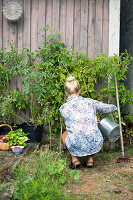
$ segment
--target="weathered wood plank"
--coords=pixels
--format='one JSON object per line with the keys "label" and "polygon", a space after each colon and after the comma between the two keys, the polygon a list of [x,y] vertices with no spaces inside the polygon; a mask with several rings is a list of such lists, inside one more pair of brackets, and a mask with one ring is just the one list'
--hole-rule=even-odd
{"label": "weathered wood plank", "polygon": [[31,2],[26,0],[24,0],[24,20],[23,35],[23,47],[28,48],[30,49],[31,37],[30,38],[31,26],[31,16],[30,18],[31,14]]}
{"label": "weathered wood plank", "polygon": [[[10,37],[8,36],[10,36],[9,31],[10,30],[8,21],[3,15],[3,47],[8,49]],[[6,0],[3,0],[3,6],[6,2]]]}
{"label": "weathered wood plank", "polygon": [[54,0],[53,3],[53,8],[52,21],[52,28],[56,30],[54,31],[58,31],[59,29],[59,18],[60,4],[60,0],[55,0],[57,1]]}
{"label": "weathered wood plank", "polygon": [[[20,51],[23,47],[23,33],[24,19],[24,13],[20,19],[19,18],[18,25],[18,31],[17,46],[19,53]],[[21,89],[20,90],[21,92],[23,87],[21,77],[17,76],[17,82],[16,85],[17,83],[17,88]],[[23,9],[24,4],[23,6],[23,0],[20,0],[19,2]]]}
{"label": "weathered wood plank", "polygon": [[53,0],[47,0],[46,9],[46,25],[49,25],[49,29],[46,33],[46,35],[50,34],[52,30],[52,16],[53,4]]}
{"label": "weathered wood plank", "polygon": [[2,43],[3,37],[3,26],[2,19],[3,21],[2,10],[3,5],[1,0],[0,3],[0,50],[3,46],[3,41]]}
{"label": "weathered wood plank", "polygon": [[96,1],[96,14],[95,29],[95,56],[100,52],[102,52],[102,25],[103,19],[102,21],[103,17],[102,19],[103,11],[103,0],[100,0]]}
{"label": "weathered wood plank", "polygon": [[81,5],[80,7],[81,0],[77,0],[75,1],[74,12],[74,47],[72,48],[76,49],[80,49],[80,34],[81,20],[80,21],[81,15]]}
{"label": "weathered wood plank", "polygon": [[34,0],[32,0],[32,5],[31,20],[31,50],[33,51],[37,49],[38,45],[38,18],[39,6],[38,1]]}
{"label": "weathered wood plank", "polygon": [[96,22],[95,10],[96,2],[92,2],[91,0],[89,2],[89,14],[88,29],[88,56],[91,58],[95,57],[94,56],[95,49],[94,45],[95,41],[95,20]]}
{"label": "weathered wood plank", "polygon": [[15,23],[9,22],[9,37],[10,39],[9,40],[11,45],[15,46],[16,48],[17,46],[17,23]]}
{"label": "weathered wood plank", "polygon": [[81,3],[81,25],[80,40],[80,49],[86,53],[87,53],[87,32],[88,26],[87,28],[88,24],[88,1],[84,0],[82,0]]}
{"label": "weathered wood plank", "polygon": [[[108,54],[108,41],[109,29],[108,24],[109,6],[109,2],[112,3],[112,1],[106,0],[100,0],[96,1],[88,0],[35,0],[18,0],[24,7],[24,13],[22,17],[19,21],[17,26],[8,21],[3,15],[3,17],[0,21],[0,27],[4,26],[3,27],[3,31],[0,30],[0,46],[8,47],[9,43],[8,40],[13,40],[19,51],[23,47],[31,48],[33,50],[37,49],[43,42],[43,38],[40,36],[44,33],[40,33],[40,29],[46,26],[46,24],[49,24],[50,30],[46,33],[49,34],[52,28],[61,31],[61,39],[66,45],[70,49],[72,46],[75,50],[80,48],[86,52],[88,52],[89,57],[94,57],[100,51]],[[0,1],[0,8],[2,8],[2,1],[3,5],[8,0]],[[118,5],[117,1],[112,0]],[[0,12],[0,17],[2,18],[2,14]]]}
{"label": "weathered wood plank", "polygon": [[104,5],[103,10],[103,29],[102,44],[102,52],[108,54],[108,46],[109,32],[109,1],[108,0],[104,0],[104,3],[103,7]]}
{"label": "weathered wood plank", "polygon": [[39,0],[39,9],[38,24],[38,46],[39,46],[43,45],[44,41],[44,38],[42,37],[45,37],[45,32],[44,32],[40,30],[46,26],[45,21],[45,19],[46,15],[45,17],[46,7],[46,0]]}
{"label": "weathered wood plank", "polygon": [[[24,13],[18,22],[18,37],[17,41],[18,45],[17,43],[18,51],[21,51],[19,50],[23,48],[23,33],[24,19]],[[19,2],[23,9],[23,0],[19,0]]]}
{"label": "weathered wood plank", "polygon": [[66,0],[62,0],[61,2],[60,11],[60,31],[61,33],[60,37],[62,42],[65,43],[66,41]]}
{"label": "weathered wood plank", "polygon": [[74,0],[67,0],[67,4],[66,17],[66,45],[69,50],[72,46],[73,49],[73,24],[74,10]]}
{"label": "weathered wood plank", "polygon": [[[17,23],[13,23],[9,22],[9,39],[10,45],[12,45],[16,47],[17,47]],[[13,77],[10,84],[12,89],[15,90],[17,87],[17,77],[15,77],[17,76]]]}

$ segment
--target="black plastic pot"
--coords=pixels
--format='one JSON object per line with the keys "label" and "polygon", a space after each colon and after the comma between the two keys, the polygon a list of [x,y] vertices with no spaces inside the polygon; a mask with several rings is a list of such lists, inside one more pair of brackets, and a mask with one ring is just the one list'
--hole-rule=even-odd
{"label": "black plastic pot", "polygon": [[[4,135],[8,134],[11,130],[8,126],[2,126],[1,129],[3,135]],[[14,131],[18,129],[20,127],[18,126],[11,126],[13,130]]]}
{"label": "black plastic pot", "polygon": [[29,133],[28,137],[29,139],[28,143],[29,142],[34,142],[32,143],[37,142],[41,142],[41,138],[43,129],[43,126],[39,126],[35,127],[34,125],[29,125],[25,123],[24,123],[20,125],[22,126],[21,127],[25,133]]}

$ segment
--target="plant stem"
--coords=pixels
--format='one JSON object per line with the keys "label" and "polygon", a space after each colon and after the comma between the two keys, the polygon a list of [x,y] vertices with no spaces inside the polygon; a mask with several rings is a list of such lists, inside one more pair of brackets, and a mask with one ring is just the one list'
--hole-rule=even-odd
{"label": "plant stem", "polygon": [[33,105],[33,119],[35,122],[35,101],[34,88],[34,84],[33,87],[33,103],[32,101]]}
{"label": "plant stem", "polygon": [[61,153],[61,148],[62,136],[62,120],[60,116],[60,122],[61,126],[60,133],[60,151]]}
{"label": "plant stem", "polygon": [[8,74],[6,72],[7,82],[7,89],[9,93],[9,81]]}
{"label": "plant stem", "polygon": [[[27,121],[20,117],[19,115],[12,113],[14,115],[23,121],[27,123],[26,124],[30,125]],[[22,114],[26,117],[23,113]],[[27,118],[28,120],[30,119],[28,118]]]}
{"label": "plant stem", "polygon": [[52,145],[51,144],[51,124],[49,119],[49,127],[50,139],[50,150]]}

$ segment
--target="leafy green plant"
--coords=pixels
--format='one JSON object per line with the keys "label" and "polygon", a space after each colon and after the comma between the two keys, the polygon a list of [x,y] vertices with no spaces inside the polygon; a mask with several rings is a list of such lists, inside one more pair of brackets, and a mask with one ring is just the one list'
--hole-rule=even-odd
{"label": "leafy green plant", "polygon": [[[44,151],[46,152],[40,150],[36,152],[37,154],[38,155],[33,154],[31,159],[31,156],[27,164],[18,166],[14,171],[15,176],[13,180],[12,180],[14,188],[14,190],[13,199],[24,200],[32,200],[30,199],[43,200],[64,200],[69,199],[65,193],[64,190],[66,182],[67,184],[67,179],[66,162],[60,157],[64,156],[60,153],[49,150]],[[72,177],[76,180],[79,178],[79,171],[74,170]],[[31,166],[35,166],[34,168]]]}
{"label": "leafy green plant", "polygon": [[53,163],[54,164],[49,164],[48,167],[48,173],[56,179],[57,178],[58,178],[60,183],[64,184],[66,181],[66,177],[64,173],[64,169],[66,169],[66,162],[63,160],[59,160]]}
{"label": "leafy green plant", "polygon": [[[65,101],[66,99],[64,92],[64,87],[65,79],[71,74],[75,76],[80,83],[81,87],[81,95],[84,97],[88,97],[105,102],[109,102],[113,104],[117,105],[116,99],[115,76],[117,76],[119,93],[120,103],[124,110],[125,103],[129,103],[133,104],[133,97],[131,93],[124,84],[124,80],[126,79],[126,74],[129,65],[133,58],[129,55],[127,51],[120,55],[109,56],[105,54],[99,53],[96,58],[90,59],[87,54],[77,50],[68,51],[63,43],[59,40],[59,31],[56,35],[51,34],[46,40],[45,43],[46,45],[40,47],[37,53],[39,58],[41,55],[41,58],[37,60],[36,65],[38,66],[40,81],[38,90],[40,94],[37,95],[39,103],[44,106],[42,113],[38,116],[38,120],[42,121],[45,120],[45,124],[48,124],[49,128],[50,135],[61,131],[62,127],[61,128],[59,108]],[[114,114],[114,118],[118,120],[118,115]],[[101,87],[98,87],[99,83],[103,83]]]}
{"label": "leafy green plant", "polygon": [[[14,125],[18,124],[20,119],[23,120],[22,118],[24,114],[24,113],[28,108],[30,104],[29,100],[25,98],[25,96],[17,89],[18,90],[11,91],[8,93],[6,93],[6,97],[5,95],[1,100],[0,109],[1,117],[4,123],[6,123]],[[20,113],[18,116],[17,111],[20,111],[21,115],[21,117],[20,118]]]}
{"label": "leafy green plant", "polygon": [[[6,52],[6,49],[1,50],[0,53],[1,74],[0,76],[1,80],[0,84],[9,89],[10,83],[15,77],[19,76],[23,84],[22,92],[29,103],[30,102],[28,111],[29,113],[29,118],[24,119],[27,123],[31,122],[37,126],[44,122],[49,128],[50,137],[60,131],[66,128],[65,127],[64,123],[61,123],[61,119],[59,111],[60,106],[65,102],[66,98],[64,91],[64,84],[66,79],[70,74],[75,76],[81,86],[81,95],[84,97],[88,97],[105,102],[116,104],[116,99],[115,78],[117,76],[120,104],[124,113],[126,103],[133,104],[133,97],[131,93],[124,84],[126,78],[126,74],[129,65],[133,59],[127,51],[126,51],[119,56],[117,55],[110,56],[100,53],[94,59],[90,59],[87,54],[79,50],[74,50],[68,51],[64,43],[60,41],[60,35],[59,31],[55,34],[51,33],[45,39],[44,44],[37,50],[33,52],[25,48],[19,53],[15,47],[11,46],[11,51]],[[118,116],[115,112],[114,117],[118,121]],[[20,100],[20,108],[24,104]],[[46,27],[41,30],[47,31],[48,27]],[[17,109],[11,107],[12,112]],[[1,90],[1,94],[5,94]]]}
{"label": "leafy green plant", "polygon": [[21,75],[21,76],[23,87],[22,91],[25,96],[28,101],[29,99],[30,105],[29,103],[29,108],[27,111],[29,114],[29,118],[27,118],[25,122],[35,124],[36,121],[36,125],[41,125],[40,120],[38,123],[37,118],[40,113],[42,108],[38,99],[40,96],[41,95],[40,90],[40,78],[39,73],[37,70],[36,64],[37,54],[34,52],[30,51],[30,50],[25,48],[23,51],[24,51],[25,63],[19,70],[19,72]]}
{"label": "leafy green plant", "polygon": [[80,177],[80,172],[77,170],[72,170],[70,173],[70,177],[74,179],[74,180],[78,180]]}
{"label": "leafy green plant", "polygon": [[[31,170],[30,166],[31,165],[27,166],[22,165],[15,169],[15,179],[11,181],[13,181],[14,190],[13,199],[24,200],[36,199],[37,200],[48,200],[46,199],[53,200],[58,200],[56,199],[64,200],[68,199],[66,195],[63,192],[63,186],[60,181],[60,177],[58,172],[57,171],[57,177],[55,172],[54,175],[49,173],[48,171],[48,167],[53,159],[55,159],[56,154],[52,152],[48,151],[50,152],[45,152],[45,154],[40,154],[40,156],[36,157],[34,157],[34,162],[32,158],[32,162],[34,163],[35,168],[34,169],[32,168]],[[59,160],[60,166],[63,166],[64,166],[64,163],[62,165]],[[58,159],[56,156],[56,161],[58,164]],[[63,170],[64,167],[61,169]],[[60,169],[56,170],[59,171],[59,170]]]}
{"label": "leafy green plant", "polygon": [[1,97],[7,88],[8,82],[8,73],[9,75],[8,71],[10,70],[6,69],[3,65],[0,65],[0,95]]}
{"label": "leafy green plant", "polygon": [[3,139],[4,142],[5,140],[8,144],[8,146],[16,146],[14,145],[21,146],[26,146],[26,142],[29,140],[27,136],[28,134],[23,132],[22,129],[18,129],[14,131],[10,131],[7,136],[6,135]]}
{"label": "leafy green plant", "polygon": [[24,64],[23,53],[23,49],[22,52],[18,52],[18,50],[11,42],[10,44],[10,50],[7,51],[7,49],[1,49],[0,52],[0,84],[4,87],[0,88],[2,89],[2,92],[9,91],[10,91],[11,87],[11,82],[14,78],[14,81],[17,77],[17,75],[20,76],[19,71],[19,70]]}

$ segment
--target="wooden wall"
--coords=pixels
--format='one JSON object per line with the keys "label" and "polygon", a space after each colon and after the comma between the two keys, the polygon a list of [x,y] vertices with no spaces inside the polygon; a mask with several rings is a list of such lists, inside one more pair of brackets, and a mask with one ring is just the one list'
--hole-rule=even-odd
{"label": "wooden wall", "polygon": [[70,50],[71,46],[74,49],[81,49],[88,53],[89,57],[93,58],[99,52],[108,53],[108,47],[109,7],[109,0],[18,0],[23,7],[23,15],[19,21],[14,23],[9,22],[2,14],[2,8],[4,4],[8,0],[0,0],[0,48],[8,47],[9,41],[13,41],[14,45],[19,49],[25,47],[27,47],[34,51],[36,49],[43,44],[42,32],[39,30],[49,24],[51,32],[52,31],[60,30],[61,34],[61,39],[66,45]]}

